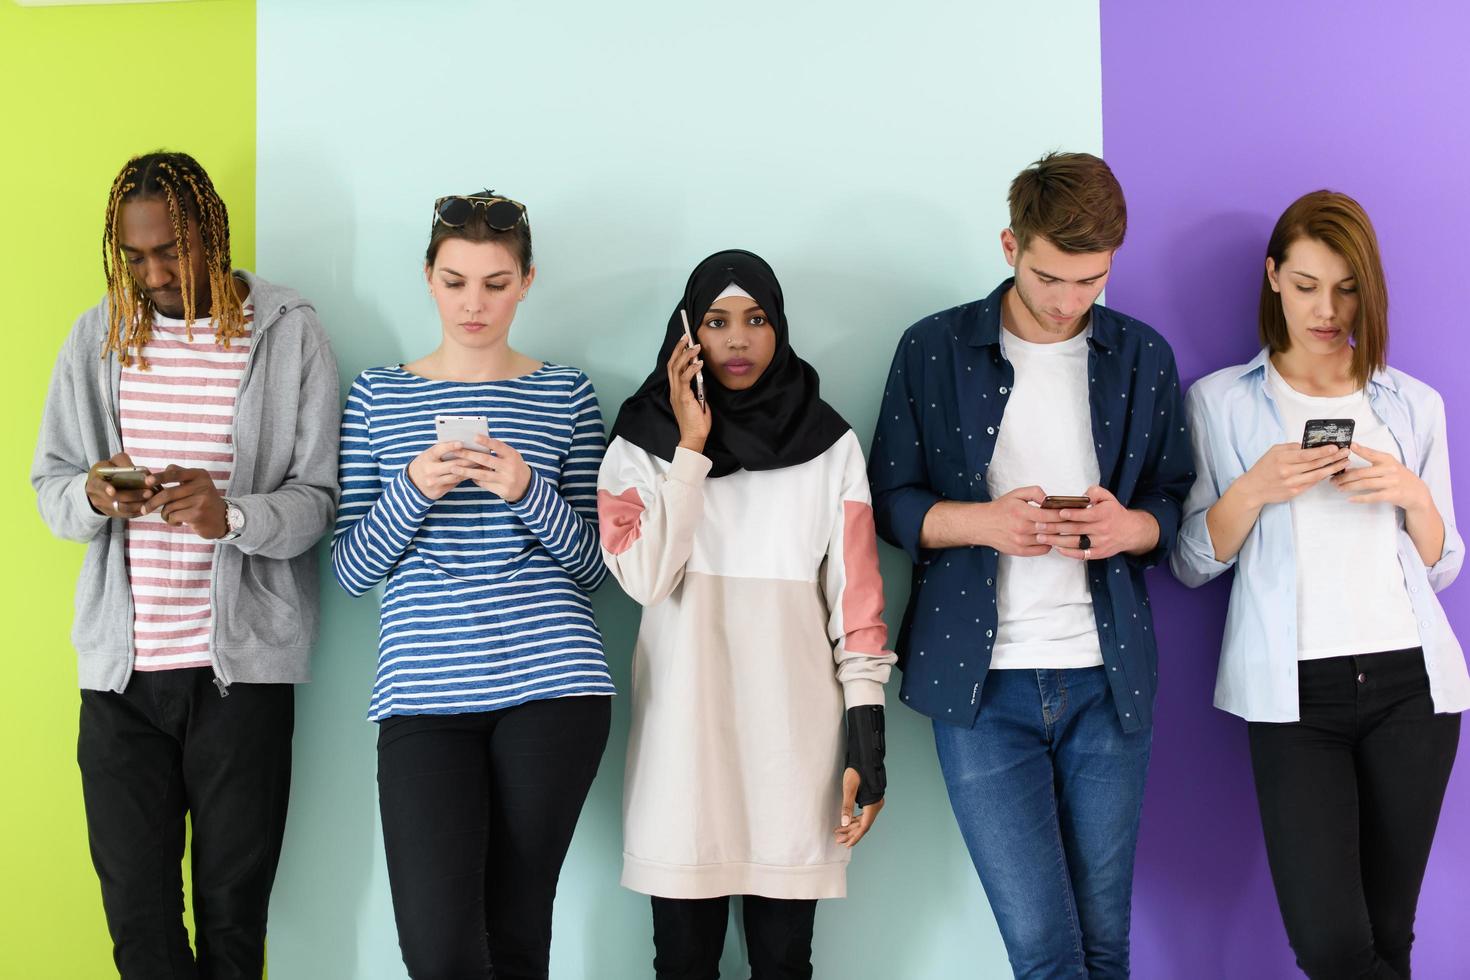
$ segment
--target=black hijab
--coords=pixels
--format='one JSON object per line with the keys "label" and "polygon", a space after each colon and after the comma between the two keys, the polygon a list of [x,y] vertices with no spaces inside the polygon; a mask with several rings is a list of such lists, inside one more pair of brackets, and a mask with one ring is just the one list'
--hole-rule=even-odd
{"label": "black hijab", "polygon": [[703,454],[712,460],[711,476],[718,477],[740,470],[770,470],[808,462],[828,450],[851,426],[819,396],[819,375],[791,349],[781,288],[771,267],[757,255],[743,250],[726,250],[710,256],[697,265],[687,283],[683,299],[670,316],[653,372],[622,406],[612,432],[665,461],[672,461],[679,439],[679,427],[671,405],[666,364],[676,340],[684,335],[679,309],[687,310],[691,331],[695,331],[717,296],[733,282],[760,304],[777,336],[772,362],[752,387],[741,391],[728,390],[707,373],[704,386],[713,421]]}

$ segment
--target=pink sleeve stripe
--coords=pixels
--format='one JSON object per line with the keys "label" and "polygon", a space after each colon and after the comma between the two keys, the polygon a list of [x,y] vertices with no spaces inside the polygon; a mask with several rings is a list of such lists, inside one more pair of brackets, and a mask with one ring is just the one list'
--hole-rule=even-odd
{"label": "pink sleeve stripe", "polygon": [[885,653],[887,629],[882,618],[884,602],[877,550],[874,516],[870,504],[847,500],[844,504],[843,558],[846,580],[842,600],[844,638],[843,647],[850,652],[877,655]]}
{"label": "pink sleeve stripe", "polygon": [[645,508],[637,489],[631,487],[616,497],[607,490],[598,490],[598,508],[600,535],[603,548],[611,555],[620,555],[627,551],[641,536],[640,518]]}

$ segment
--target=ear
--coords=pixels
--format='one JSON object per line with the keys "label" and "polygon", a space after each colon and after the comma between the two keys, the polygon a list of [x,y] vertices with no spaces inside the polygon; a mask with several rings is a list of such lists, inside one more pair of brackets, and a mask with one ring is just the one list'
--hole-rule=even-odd
{"label": "ear", "polygon": [[1004,255],[1008,264],[1012,269],[1016,268],[1020,253],[1019,243],[1010,227],[1002,230],[1000,237]]}
{"label": "ear", "polygon": [[1265,270],[1268,281],[1273,291],[1279,294],[1281,291],[1278,276],[1278,270],[1275,261],[1272,257],[1267,256],[1265,262]]}
{"label": "ear", "polygon": [[536,266],[533,264],[522,279],[521,283],[520,300],[524,300],[532,285],[536,276]]}

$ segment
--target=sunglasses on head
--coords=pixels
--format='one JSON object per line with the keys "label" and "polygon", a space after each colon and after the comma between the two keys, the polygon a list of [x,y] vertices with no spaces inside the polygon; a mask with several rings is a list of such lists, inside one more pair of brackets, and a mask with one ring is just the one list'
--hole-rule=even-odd
{"label": "sunglasses on head", "polygon": [[525,206],[513,200],[495,195],[493,191],[487,191],[482,194],[466,196],[452,195],[439,198],[434,205],[434,225],[441,223],[457,229],[467,224],[476,207],[484,209],[484,219],[489,227],[497,231],[509,231],[525,218]]}

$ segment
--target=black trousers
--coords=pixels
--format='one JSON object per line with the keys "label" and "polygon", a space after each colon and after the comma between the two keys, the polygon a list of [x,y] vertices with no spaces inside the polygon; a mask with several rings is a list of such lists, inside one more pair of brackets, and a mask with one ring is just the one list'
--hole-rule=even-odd
{"label": "black trousers", "polygon": [[400,948],[409,974],[414,980],[547,978],[553,902],[561,867],[608,738],[610,723],[610,697],[578,696],[535,701],[498,711],[445,715],[392,716],[379,723],[378,782],[385,848]]}
{"label": "black trousers", "polygon": [[1460,716],[1434,713],[1420,649],[1301,662],[1299,676],[1301,720],[1292,724],[1250,723],[1249,732],[1252,762],[1270,867],[1286,930],[1300,968],[1313,980],[1348,978],[1408,979],[1417,901],[1459,737]]}
{"label": "black trousers", "polygon": [[[98,875],[117,968],[122,978],[247,978],[259,980],[263,972],[268,905],[284,833],[290,782],[295,690],[289,684],[234,684],[222,698],[207,667],[134,673],[124,693],[81,691],[78,751],[91,854]],[[185,848],[185,812],[192,823],[191,869],[197,960],[184,926],[181,861]]]}
{"label": "black trousers", "polygon": [[[653,896],[652,900],[655,952],[654,966],[657,980],[717,980],[729,913],[729,897],[702,899],[672,899]],[[808,980],[812,977],[811,950],[816,900],[785,900],[743,895],[744,926],[752,980]]]}

